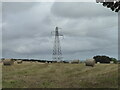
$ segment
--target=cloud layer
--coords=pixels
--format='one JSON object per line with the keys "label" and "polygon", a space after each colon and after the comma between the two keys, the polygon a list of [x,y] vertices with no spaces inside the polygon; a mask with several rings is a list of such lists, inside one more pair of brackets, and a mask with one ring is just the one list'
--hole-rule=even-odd
{"label": "cloud layer", "polygon": [[0,1],[0,57],[2,57],[2,3]]}
{"label": "cloud layer", "polygon": [[32,58],[47,59],[51,60],[52,56],[52,53],[54,38],[51,34],[52,30],[53,32],[55,28],[55,26],[61,27],[60,31],[64,36],[64,38],[60,38],[63,56],[65,60],[77,59],[81,59],[84,60],[87,58],[91,58],[95,55],[106,55],[117,58],[118,36],[118,20],[117,13],[113,12],[99,4],[95,3],[74,3],[66,2],[68,3],[63,2],[59,3],[60,2],[42,3],[29,3],[31,2],[23,3],[16,3],[8,2],[10,3],[5,2],[7,3],[3,3],[3,34],[3,57],[10,58]]}

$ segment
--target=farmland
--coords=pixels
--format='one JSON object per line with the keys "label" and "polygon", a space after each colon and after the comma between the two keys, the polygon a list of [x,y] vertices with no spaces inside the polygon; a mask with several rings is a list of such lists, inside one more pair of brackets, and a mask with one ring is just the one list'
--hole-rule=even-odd
{"label": "farmland", "polygon": [[5,88],[117,88],[118,82],[118,65],[116,64],[96,64],[95,67],[93,67],[85,66],[84,63],[78,64],[53,63],[53,64],[36,63],[24,62],[26,63],[19,64],[15,64],[11,66],[2,66],[2,87]]}

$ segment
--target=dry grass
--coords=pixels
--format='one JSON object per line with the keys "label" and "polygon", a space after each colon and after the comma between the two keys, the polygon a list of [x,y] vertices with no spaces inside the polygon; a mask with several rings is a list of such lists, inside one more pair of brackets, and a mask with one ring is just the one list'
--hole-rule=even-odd
{"label": "dry grass", "polygon": [[99,64],[94,66],[96,67],[87,67],[83,64],[56,64],[49,64],[31,63],[23,63],[21,64],[16,64],[12,66],[3,66],[3,88],[116,88],[118,84],[117,82],[118,80],[118,65],[116,64]]}

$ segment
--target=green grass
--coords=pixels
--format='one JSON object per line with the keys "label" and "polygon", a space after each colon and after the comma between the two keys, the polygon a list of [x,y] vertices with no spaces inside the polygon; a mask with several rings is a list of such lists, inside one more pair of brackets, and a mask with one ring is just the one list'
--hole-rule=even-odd
{"label": "green grass", "polygon": [[58,63],[54,64],[49,64],[31,63],[23,63],[19,65],[17,64],[15,64],[11,66],[3,66],[2,70],[3,82],[2,81],[3,88],[117,88],[118,82],[118,65],[116,64],[99,64],[94,67],[85,66],[84,64],[62,64]]}

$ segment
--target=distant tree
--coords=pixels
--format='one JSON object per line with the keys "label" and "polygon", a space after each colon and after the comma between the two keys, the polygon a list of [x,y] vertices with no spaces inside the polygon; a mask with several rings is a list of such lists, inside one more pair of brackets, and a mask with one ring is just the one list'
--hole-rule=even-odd
{"label": "distant tree", "polygon": [[93,59],[95,59],[96,64],[97,62],[104,63],[110,63],[111,59],[107,56],[102,56],[96,55],[98,56],[94,56]]}
{"label": "distant tree", "polygon": [[108,2],[108,0],[103,2],[102,1],[104,0],[96,0],[97,3],[102,3],[103,6],[111,9],[112,11],[119,12],[120,8],[120,0],[115,1],[117,0],[113,0],[113,3],[112,1]]}
{"label": "distant tree", "polygon": [[118,62],[116,58],[110,58],[111,60],[112,61],[116,64]]}
{"label": "distant tree", "polygon": [[5,60],[5,58],[1,58],[1,60]]}
{"label": "distant tree", "polygon": [[118,64],[120,64],[120,60],[118,60]]}

